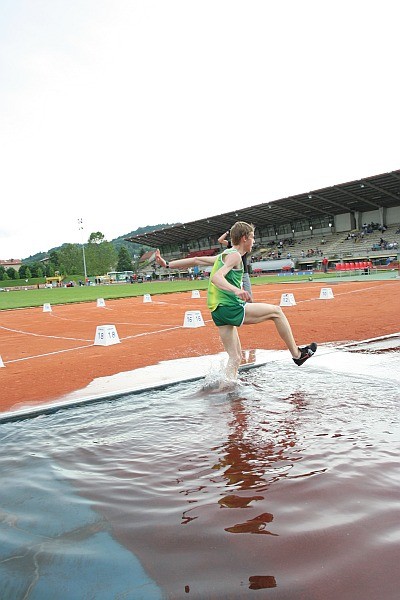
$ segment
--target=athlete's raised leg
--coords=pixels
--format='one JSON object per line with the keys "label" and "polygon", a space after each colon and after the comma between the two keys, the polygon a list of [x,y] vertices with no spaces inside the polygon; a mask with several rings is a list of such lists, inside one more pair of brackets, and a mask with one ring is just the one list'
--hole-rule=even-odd
{"label": "athlete's raised leg", "polygon": [[285,315],[280,307],[264,303],[252,303],[250,304],[246,304],[244,324],[257,324],[269,320],[273,321],[280,336],[285,343],[293,358],[298,359],[301,355],[299,348],[294,339],[290,325]]}

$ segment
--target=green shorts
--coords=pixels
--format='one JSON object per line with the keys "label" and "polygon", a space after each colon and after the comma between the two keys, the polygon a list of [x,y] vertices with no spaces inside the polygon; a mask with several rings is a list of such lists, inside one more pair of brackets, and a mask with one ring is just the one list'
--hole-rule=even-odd
{"label": "green shorts", "polygon": [[211,313],[212,318],[216,326],[232,325],[238,327],[242,325],[244,320],[245,314],[245,305],[238,304],[237,306],[228,306],[220,305],[213,311]]}

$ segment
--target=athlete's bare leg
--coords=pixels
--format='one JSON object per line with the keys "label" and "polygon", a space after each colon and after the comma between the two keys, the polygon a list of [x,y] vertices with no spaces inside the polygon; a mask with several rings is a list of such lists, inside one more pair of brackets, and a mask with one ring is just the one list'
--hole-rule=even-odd
{"label": "athlete's bare leg", "polygon": [[285,315],[280,307],[264,303],[247,303],[245,309],[245,315],[244,324],[255,324],[263,322],[267,320],[273,320],[273,321],[280,336],[285,343],[293,358],[299,358],[300,354],[299,348],[294,339],[290,325]]}
{"label": "athlete's bare leg", "polygon": [[226,375],[228,379],[236,379],[237,377],[239,367],[241,363],[242,357],[241,345],[237,329],[235,326],[227,325],[217,327],[225,350],[228,354],[228,361],[226,369]]}

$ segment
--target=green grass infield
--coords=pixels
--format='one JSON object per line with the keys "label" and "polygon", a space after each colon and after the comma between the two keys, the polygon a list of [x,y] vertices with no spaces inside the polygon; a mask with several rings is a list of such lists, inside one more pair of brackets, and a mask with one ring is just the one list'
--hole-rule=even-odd
{"label": "green grass infield", "polygon": [[[123,283],[107,285],[63,287],[47,289],[28,286],[22,289],[9,288],[6,282],[0,282],[0,286],[3,290],[0,294],[0,310],[4,310],[42,306],[45,302],[53,305],[83,302],[93,302],[100,298],[107,300],[140,296],[147,294],[153,295],[196,290],[206,290],[208,286],[208,279],[202,280],[175,279],[174,281],[158,281],[130,284]],[[252,286],[271,283],[292,283],[313,279],[308,275],[281,276],[275,275],[267,276],[251,277]],[[318,273],[318,279],[324,278],[324,274]]]}

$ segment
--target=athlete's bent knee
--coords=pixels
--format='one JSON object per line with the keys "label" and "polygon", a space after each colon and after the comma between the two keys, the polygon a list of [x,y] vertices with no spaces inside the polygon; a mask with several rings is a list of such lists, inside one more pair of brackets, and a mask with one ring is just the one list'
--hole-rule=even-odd
{"label": "athlete's bent knee", "polygon": [[282,309],[280,306],[276,306],[274,305],[271,313],[271,317],[272,319],[276,319],[281,318],[284,314],[283,310]]}

